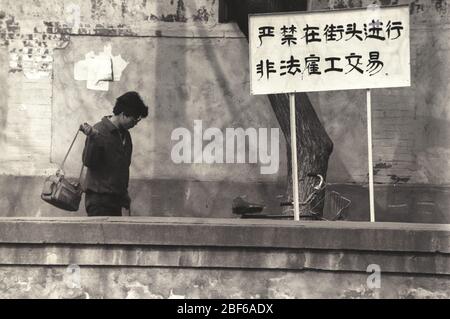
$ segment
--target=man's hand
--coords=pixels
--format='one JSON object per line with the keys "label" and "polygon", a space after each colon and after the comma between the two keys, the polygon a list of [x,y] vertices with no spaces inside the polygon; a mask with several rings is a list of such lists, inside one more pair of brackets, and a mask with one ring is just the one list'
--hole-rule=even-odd
{"label": "man's hand", "polygon": [[89,136],[95,134],[96,130],[90,125],[87,123],[83,123],[82,125],[81,123],[79,130],[83,132],[86,136]]}
{"label": "man's hand", "polygon": [[130,216],[131,211],[130,210],[129,208],[122,207],[122,216]]}

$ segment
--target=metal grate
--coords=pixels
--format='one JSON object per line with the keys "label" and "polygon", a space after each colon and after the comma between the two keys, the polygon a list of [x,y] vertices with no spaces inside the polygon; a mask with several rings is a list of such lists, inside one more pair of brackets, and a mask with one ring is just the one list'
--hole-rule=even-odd
{"label": "metal grate", "polygon": [[323,211],[325,216],[330,216],[331,220],[341,220],[345,219],[346,215],[346,209],[351,205],[351,200],[343,196],[339,193],[335,191],[325,191],[325,196],[320,200],[316,201],[314,207],[311,207],[311,211],[314,213],[315,208],[319,207],[320,203],[321,205],[324,200],[324,207]]}

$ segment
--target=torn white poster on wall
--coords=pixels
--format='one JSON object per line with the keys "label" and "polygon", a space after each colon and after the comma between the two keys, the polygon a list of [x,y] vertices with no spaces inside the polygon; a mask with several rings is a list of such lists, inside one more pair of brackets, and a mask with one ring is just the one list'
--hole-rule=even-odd
{"label": "torn white poster on wall", "polygon": [[87,88],[93,90],[97,90],[108,91],[109,87],[109,82],[113,81],[112,72],[112,66],[111,57],[104,54],[99,54],[101,55],[95,57],[88,60],[87,75]]}
{"label": "torn white poster on wall", "polygon": [[122,72],[129,63],[122,59],[121,55],[115,56],[112,55],[112,50],[111,45],[104,46],[104,51],[97,55],[91,51],[85,55],[85,59],[77,62],[74,66],[74,79],[80,81],[86,81],[86,85],[87,89],[95,90],[108,91],[109,89],[109,82],[116,81],[120,81]]}
{"label": "torn white poster on wall", "polygon": [[122,59],[121,55],[115,56],[112,55],[112,45],[108,45],[104,47],[104,54],[105,54],[111,57],[112,68],[113,76],[113,81],[119,81],[121,80],[121,76],[123,71],[129,63]]}

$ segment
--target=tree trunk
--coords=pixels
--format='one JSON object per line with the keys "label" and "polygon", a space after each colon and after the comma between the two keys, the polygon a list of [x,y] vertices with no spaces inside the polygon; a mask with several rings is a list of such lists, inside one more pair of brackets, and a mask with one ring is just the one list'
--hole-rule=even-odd
{"label": "tree trunk", "polygon": [[[320,174],[326,179],[328,165],[328,161],[333,149],[333,144],[320,121],[306,93],[297,93],[296,98],[297,148],[299,187],[299,197],[300,201],[304,201],[313,190],[314,182],[312,178],[306,175],[312,173]],[[230,12],[236,19],[241,30],[246,36],[248,41],[248,14],[255,13],[280,12],[293,11],[304,11],[307,7],[306,0],[302,1],[276,0],[228,0],[228,8]],[[288,94],[279,94],[275,95],[269,95],[271,105],[286,139],[288,165],[288,174],[286,192],[286,196],[288,200],[292,200],[292,178],[290,116],[289,98]],[[324,202],[320,202],[314,211],[322,215]],[[308,213],[308,207],[300,207],[300,215],[305,217]],[[323,195],[318,197],[323,199]]]}
{"label": "tree trunk", "polygon": [[[304,201],[313,190],[314,184],[318,180],[307,176],[310,173],[321,174],[326,180],[329,156],[332,154],[333,144],[318,118],[316,113],[306,93],[296,93],[296,119],[297,129],[296,133],[297,141],[298,174],[299,182],[299,200]],[[288,168],[286,197],[292,201],[292,177],[290,117],[289,97],[288,94],[278,94],[276,95],[269,95],[270,102],[286,139],[286,145],[288,164]],[[317,206],[315,212],[322,215],[324,202],[322,201]],[[308,215],[308,207],[300,206],[300,215]],[[319,194],[318,199],[323,199],[324,194]],[[313,206],[317,203],[313,202]]]}

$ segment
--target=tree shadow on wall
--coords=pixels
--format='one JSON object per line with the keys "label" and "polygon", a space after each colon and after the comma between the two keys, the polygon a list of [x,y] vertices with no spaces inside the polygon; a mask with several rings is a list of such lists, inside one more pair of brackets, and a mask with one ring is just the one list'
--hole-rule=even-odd
{"label": "tree shadow on wall", "polygon": [[8,82],[9,58],[9,53],[6,47],[0,47],[0,81],[1,85],[0,96],[0,108],[1,112],[0,123],[0,145],[4,145],[7,141],[6,140],[5,131],[7,122],[8,114],[8,92],[9,86]]}

